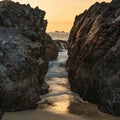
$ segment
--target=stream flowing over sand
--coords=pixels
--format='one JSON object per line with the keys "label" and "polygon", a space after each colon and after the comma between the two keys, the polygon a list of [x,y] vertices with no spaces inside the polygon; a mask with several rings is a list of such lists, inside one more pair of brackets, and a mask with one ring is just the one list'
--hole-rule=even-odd
{"label": "stream flowing over sand", "polygon": [[67,54],[67,50],[63,48],[59,54],[57,60],[49,62],[49,70],[46,76],[46,82],[48,83],[50,92],[48,94],[40,96],[41,100],[41,101],[38,102],[38,109],[34,110],[18,112],[15,112],[5,113],[2,120],[107,120],[105,119],[114,120],[120,120],[120,117],[116,117],[103,113],[98,110],[96,105],[94,105],[82,100],[77,94],[70,91],[70,86],[68,82],[67,75],[67,71],[65,65],[66,61],[68,57]]}

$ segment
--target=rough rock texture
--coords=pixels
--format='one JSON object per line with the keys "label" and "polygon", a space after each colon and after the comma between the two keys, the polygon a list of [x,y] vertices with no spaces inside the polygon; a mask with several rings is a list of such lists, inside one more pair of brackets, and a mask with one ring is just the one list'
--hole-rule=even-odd
{"label": "rough rock texture", "polygon": [[53,60],[57,58],[59,49],[58,46],[57,46],[55,41],[53,40],[52,39],[49,35],[47,35],[45,36],[46,42],[45,40],[44,44],[46,48],[46,51],[47,55],[49,58],[49,60]]}
{"label": "rough rock texture", "polygon": [[61,40],[54,40],[56,44],[59,49],[59,51],[66,49],[67,49],[67,41]]}
{"label": "rough rock texture", "polygon": [[[47,20],[44,20],[45,12],[41,10],[37,7],[34,9],[29,6],[31,5],[20,5],[19,3],[15,3],[10,1],[4,1],[0,2],[0,108],[4,111],[16,111],[21,110],[32,109],[37,107],[37,102],[39,99],[39,94],[44,94],[48,92],[48,87],[44,80],[44,77],[48,69],[48,61],[51,56],[47,56],[47,50],[46,48],[47,44],[51,44],[51,47],[53,42],[52,41],[45,32],[47,24]],[[54,49],[54,44],[53,47]]]}
{"label": "rough rock texture", "polygon": [[1,120],[3,113],[0,109],[0,120]]}
{"label": "rough rock texture", "polygon": [[67,62],[68,71],[69,75],[68,75],[70,83],[71,83],[71,89],[76,92],[85,100],[87,100],[94,103],[98,105],[98,107],[101,111],[120,116],[120,0],[114,0],[110,3],[96,3],[83,13],[76,17],[75,21],[70,34],[68,46],[68,50],[69,58]]}

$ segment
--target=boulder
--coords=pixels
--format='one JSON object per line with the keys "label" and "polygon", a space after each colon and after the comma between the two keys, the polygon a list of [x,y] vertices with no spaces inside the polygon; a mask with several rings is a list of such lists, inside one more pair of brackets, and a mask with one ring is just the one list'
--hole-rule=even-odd
{"label": "boulder", "polygon": [[120,1],[118,0],[114,0],[110,3],[104,3],[106,2],[100,3],[96,2],[96,3],[83,13],[77,16],[76,15],[75,21],[70,33],[68,44],[68,53],[69,57],[67,62],[68,76],[71,86],[71,90],[78,93],[83,99],[91,102],[97,104],[99,109],[104,112],[119,116],[120,116]]}
{"label": "boulder", "polygon": [[57,46],[55,41],[51,39],[53,38],[52,37],[48,35],[46,35],[46,41],[44,41],[44,44],[46,48],[46,52],[49,59],[50,61],[51,59],[51,61],[56,59],[58,55],[59,50],[58,46]]}
{"label": "boulder", "polygon": [[0,120],[1,120],[3,113],[0,109]]}
{"label": "boulder", "polygon": [[63,50],[67,50],[67,41],[63,40],[53,40],[55,41],[57,46],[59,49],[59,51]]}
{"label": "boulder", "polygon": [[41,88],[44,83],[45,85],[44,78],[48,68],[48,61],[44,54],[44,46],[40,43],[38,41],[34,42],[30,39],[29,39],[22,35],[18,32],[13,29],[2,27],[0,27],[0,52],[1,56],[0,69],[0,92],[1,96],[0,99],[2,103],[1,105],[3,110],[6,111],[11,111],[30,109],[35,108],[37,104],[36,104],[39,99],[39,95],[42,91]]}
{"label": "boulder", "polygon": [[[21,4],[6,0],[7,1],[1,1],[0,4],[0,102],[1,100],[0,109],[5,112],[6,111],[18,111],[22,110],[33,109],[37,107],[37,103],[40,99],[39,96],[40,94],[44,94],[48,92],[48,85],[45,83],[44,78],[47,72],[48,68],[49,57],[50,57],[54,54],[52,54],[48,56],[47,49],[47,44],[51,44],[51,46],[55,44],[46,33],[47,22],[48,21],[44,20],[45,12],[41,10],[37,7],[33,9],[34,8],[31,8],[29,4],[27,5],[21,5]],[[57,55],[57,50],[56,53]]]}

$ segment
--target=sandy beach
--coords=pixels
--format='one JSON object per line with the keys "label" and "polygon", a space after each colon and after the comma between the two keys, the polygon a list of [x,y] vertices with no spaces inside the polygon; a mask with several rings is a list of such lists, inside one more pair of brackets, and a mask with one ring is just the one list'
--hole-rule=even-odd
{"label": "sandy beach", "polygon": [[10,113],[5,113],[2,120],[89,120],[87,119],[86,118],[75,115],[69,114],[59,114],[44,110],[36,109],[38,110],[34,110],[19,112],[13,112],[12,114]]}

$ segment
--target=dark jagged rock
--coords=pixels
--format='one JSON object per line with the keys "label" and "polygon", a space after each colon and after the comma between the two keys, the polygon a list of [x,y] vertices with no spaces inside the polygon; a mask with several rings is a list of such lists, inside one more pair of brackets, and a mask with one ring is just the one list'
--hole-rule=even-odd
{"label": "dark jagged rock", "polygon": [[[46,30],[47,22],[44,18],[45,12],[41,10],[37,7],[34,9],[29,6],[31,5],[20,5],[19,3],[15,3],[11,1],[4,1],[0,2],[0,108],[4,111],[14,111],[32,109],[37,107],[37,103],[39,100],[39,94],[44,94],[48,92],[48,85],[45,83],[44,78],[46,73],[48,69],[48,62],[50,55],[48,57],[47,48],[47,44],[51,44],[51,47],[53,44],[53,49],[55,43],[49,38],[45,31]],[[53,56],[55,55],[50,54]]]}
{"label": "dark jagged rock", "polygon": [[2,103],[1,105],[3,110],[5,111],[22,110],[32,108],[30,109],[35,108],[37,104],[36,104],[39,99],[39,95],[41,91],[42,93],[41,87],[45,84],[44,81],[44,77],[47,71],[48,67],[48,60],[47,60],[42,52],[44,52],[44,48],[42,44],[39,43],[41,42],[34,42],[31,40],[20,34],[13,29],[2,27],[0,27],[0,41],[1,59],[2,59],[0,65],[0,81],[1,79],[0,86],[1,89],[0,94],[2,94],[2,95],[0,99]]}
{"label": "dark jagged rock", "polygon": [[61,40],[53,40],[55,41],[57,46],[59,50],[60,51],[66,49],[67,49],[67,41]]}
{"label": "dark jagged rock", "polygon": [[46,51],[47,55],[49,58],[49,60],[53,60],[57,58],[59,49],[58,48],[54,40],[52,40],[52,38],[48,35],[46,35],[46,42],[45,40],[44,44],[46,48]]}
{"label": "dark jagged rock", "polygon": [[117,3],[118,2],[119,4],[120,1],[118,0],[112,0],[113,3]]}
{"label": "dark jagged rock", "polygon": [[76,17],[75,21],[70,34],[68,46],[68,51],[69,57],[67,63],[68,71],[69,75],[68,76],[71,86],[72,91],[78,92],[80,96],[85,100],[87,100],[98,105],[98,107],[101,111],[115,115],[120,116],[120,1],[118,0],[114,0],[110,3],[96,3],[91,7],[83,13]]}
{"label": "dark jagged rock", "polygon": [[3,113],[0,109],[0,120],[1,120]]}

